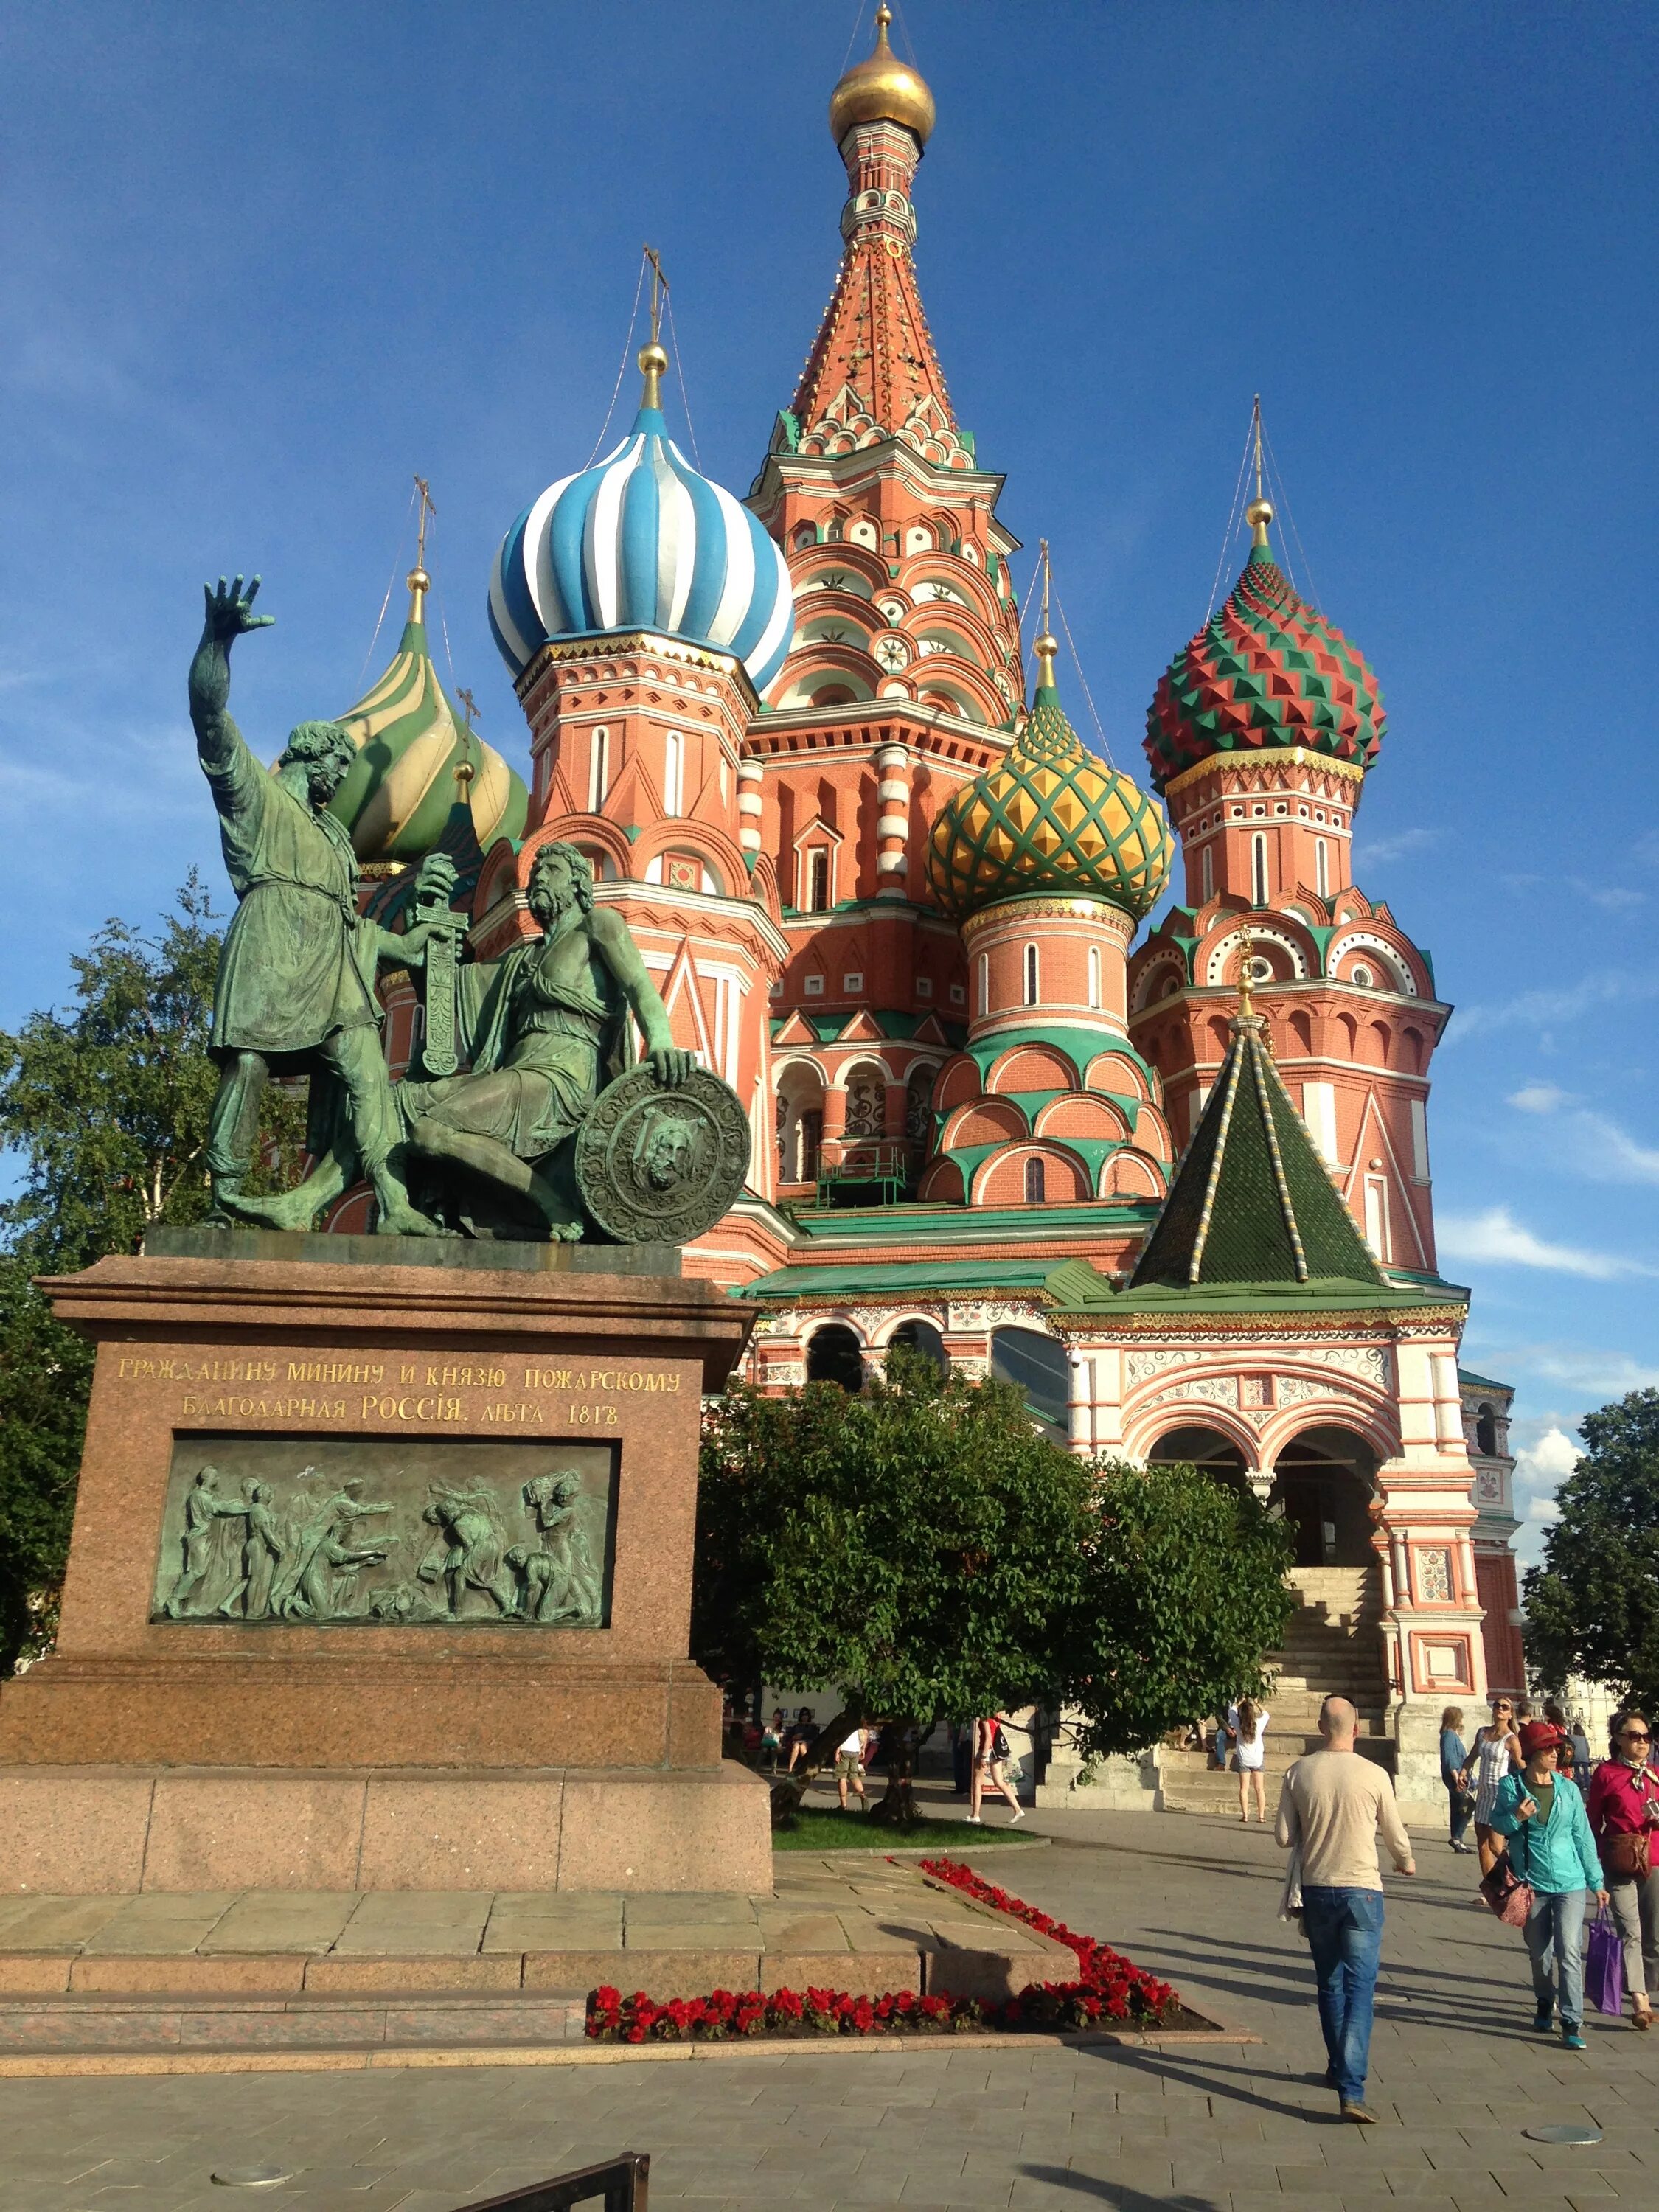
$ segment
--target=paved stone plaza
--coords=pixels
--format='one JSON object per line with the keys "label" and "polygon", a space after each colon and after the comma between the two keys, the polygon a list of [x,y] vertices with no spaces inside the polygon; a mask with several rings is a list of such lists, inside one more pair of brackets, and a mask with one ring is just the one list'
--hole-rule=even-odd
{"label": "paved stone plaza", "polygon": [[[210,2184],[215,2166],[277,2163],[295,2178],[258,2200],[314,2212],[441,2212],[629,2148],[651,2153],[653,2201],[702,2212],[771,2203],[1085,2212],[1091,2204],[1184,2212],[1376,2212],[1402,2198],[1426,2212],[1523,2204],[1528,2212],[1659,2201],[1659,2040],[1591,2017],[1589,2053],[1575,2057],[1529,2033],[1531,2002],[1519,1939],[1470,1902],[1473,1862],[1453,1859],[1438,1837],[1419,1838],[1422,1877],[1392,1887],[1370,2088],[1386,2124],[1368,2132],[1342,2126],[1318,2077],[1323,2065],[1305,1951],[1275,1919],[1282,1862],[1266,1832],[1196,1816],[1043,1815],[1054,1849],[984,1856],[988,1871],[1077,1925],[1109,1937],[1176,1982],[1196,2008],[1261,2035],[1261,2045],[1201,2045],[1159,2051],[1119,2046],[892,2053],[805,2051],[600,2067],[0,2082],[0,2203],[6,2212],[232,2212],[238,2193]],[[1592,2148],[1550,2148],[1525,2141],[1525,2124],[1590,2121],[1606,2132]]]}

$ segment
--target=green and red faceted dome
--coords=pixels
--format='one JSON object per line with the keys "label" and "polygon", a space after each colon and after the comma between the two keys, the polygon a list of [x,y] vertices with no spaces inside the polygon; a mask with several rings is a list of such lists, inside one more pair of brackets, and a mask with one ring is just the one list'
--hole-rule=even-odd
{"label": "green and red faceted dome", "polygon": [[1375,674],[1356,647],[1297,595],[1273,559],[1265,529],[1273,510],[1260,501],[1249,512],[1256,532],[1249,559],[1231,596],[1176,658],[1160,680],[1148,714],[1145,748],[1159,793],[1182,772],[1219,753],[1242,754],[1300,747],[1368,769],[1379,751],[1386,720]]}

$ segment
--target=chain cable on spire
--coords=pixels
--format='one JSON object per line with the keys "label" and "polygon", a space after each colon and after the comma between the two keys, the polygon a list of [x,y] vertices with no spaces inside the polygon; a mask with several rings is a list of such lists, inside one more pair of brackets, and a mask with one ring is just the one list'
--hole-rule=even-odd
{"label": "chain cable on spire", "polygon": [[665,280],[664,289],[671,347],[689,437],[692,448],[694,464],[701,473],[702,465],[689,403],[689,398],[683,370],[682,351],[678,337],[671,293]]}
{"label": "chain cable on spire", "polygon": [[646,248],[642,252],[635,294],[625,334],[621,362],[613,390],[600,430],[584,466],[590,468],[599,452],[608,431],[629,363],[629,355],[636,323],[649,249]]}
{"label": "chain cable on spire", "polygon": [[1227,560],[1247,472],[1250,463],[1259,397],[1252,414],[1251,429],[1247,434],[1237,477],[1224,525],[1218,557],[1206,616],[1206,623],[1214,613],[1219,597],[1219,586]]}
{"label": "chain cable on spire", "polygon": [[[400,561],[398,553],[394,549],[394,559],[385,596],[362,665],[358,681],[361,685],[367,673],[396,584]],[[418,494],[412,489],[410,497],[410,509],[414,508]],[[401,544],[402,531],[400,527],[398,545]],[[408,526],[408,513],[407,509],[404,526]],[[418,486],[420,480],[417,477],[415,481]]]}

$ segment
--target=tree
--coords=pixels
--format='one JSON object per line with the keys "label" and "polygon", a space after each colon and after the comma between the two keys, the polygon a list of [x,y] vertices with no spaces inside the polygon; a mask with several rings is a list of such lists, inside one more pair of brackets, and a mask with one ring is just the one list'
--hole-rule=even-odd
{"label": "tree", "polygon": [[1269,1686],[1262,1656],[1279,1647],[1296,1601],[1286,1583],[1295,1549],[1286,1522],[1269,1515],[1248,1491],[1233,1490],[1188,1465],[1133,1466],[1106,1462],[1097,1466],[1085,1552],[1085,1588],[1074,1626],[1068,1701],[1074,1710],[1077,1742],[1085,1759],[1142,1751],[1172,1727],[1224,1709],[1231,1698],[1263,1696]]}
{"label": "tree", "polygon": [[1291,1603],[1283,1589],[1289,1540],[1258,1507],[1191,1469],[1137,1470],[1090,1466],[1042,1437],[1014,1386],[939,1377],[926,1360],[901,1356],[858,1398],[825,1382],[775,1399],[738,1387],[709,1409],[702,1451],[692,1646],[702,1664],[729,1686],[836,1685],[845,1709],[813,1750],[857,1722],[891,1723],[888,1817],[911,1817],[910,1751],[943,1715],[962,1719],[1036,1702],[1078,1706],[1089,1751],[1134,1748],[1261,1681],[1261,1653],[1277,1639]]}
{"label": "tree", "polygon": [[1638,1390],[1583,1418],[1578,1425],[1587,1449],[1557,1493],[1560,1517],[1546,1530],[1543,1562],[1523,1578],[1528,1659],[1546,1682],[1560,1686],[1572,1673],[1608,1684],[1652,1715],[1659,1706],[1659,1389]]}
{"label": "tree", "polygon": [[[22,1161],[21,1188],[0,1210],[0,1674],[49,1627],[66,1553],[92,1363],[88,1346],[57,1322],[30,1276],[79,1270],[108,1253],[134,1251],[152,1225],[199,1221],[211,1204],[204,1158],[217,1073],[206,1051],[221,936],[205,891],[193,872],[153,939],[112,919],[73,962],[74,1005],[32,1013],[15,1035],[0,1032],[0,1141]],[[276,1089],[263,1129],[268,1172],[283,1179],[302,1136],[303,1101]]]}

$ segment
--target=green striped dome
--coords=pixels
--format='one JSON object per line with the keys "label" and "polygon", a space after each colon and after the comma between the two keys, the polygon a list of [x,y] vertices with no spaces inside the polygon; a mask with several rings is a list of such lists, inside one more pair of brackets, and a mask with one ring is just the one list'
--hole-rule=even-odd
{"label": "green striped dome", "polygon": [[1139,919],[1156,903],[1168,879],[1174,848],[1157,799],[1087,751],[1062,710],[1054,684],[1040,684],[1026,726],[1005,759],[957,795],[937,818],[929,844],[928,871],[931,886],[945,910],[959,921],[1002,898],[1042,892],[1098,897]]}
{"label": "green striped dome", "polygon": [[[517,840],[524,834],[529,797],[522,780],[501,755],[468,729],[441,684],[429,655],[422,614],[425,574],[417,569],[410,578],[411,607],[397,654],[379,680],[359,702],[335,719],[357,747],[357,759],[331,802],[331,810],[349,829],[359,860],[418,860],[436,849],[458,798],[465,793],[478,846],[485,853],[500,836]],[[457,781],[456,770],[465,767],[473,773]]]}

